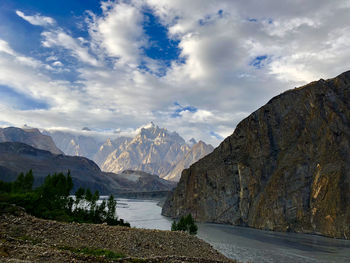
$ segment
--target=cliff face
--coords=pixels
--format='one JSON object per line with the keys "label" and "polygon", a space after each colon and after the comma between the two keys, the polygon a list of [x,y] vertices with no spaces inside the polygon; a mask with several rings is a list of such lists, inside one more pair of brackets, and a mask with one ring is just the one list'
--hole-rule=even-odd
{"label": "cliff face", "polygon": [[238,124],[233,134],[227,138],[213,152],[183,171],[179,184],[163,206],[163,215],[177,217],[190,212],[199,221],[226,223],[270,230],[312,233],[341,238],[350,239],[350,70],[333,79],[317,81],[296,89],[288,91],[276,97]]}

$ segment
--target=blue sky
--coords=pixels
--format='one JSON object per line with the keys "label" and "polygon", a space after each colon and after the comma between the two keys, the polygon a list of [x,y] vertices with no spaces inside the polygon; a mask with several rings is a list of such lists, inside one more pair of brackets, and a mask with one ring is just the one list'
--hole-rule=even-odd
{"label": "blue sky", "polygon": [[302,5],[297,1],[289,1],[282,6],[278,0],[253,0],[248,2],[223,0],[219,1],[201,0],[186,1],[158,0],[97,1],[93,0],[47,1],[1,0],[0,8],[0,125],[22,126],[26,124],[41,128],[81,130],[83,126],[99,132],[118,130],[122,134],[132,134],[139,127],[151,121],[170,130],[174,130],[187,139],[194,137],[216,145],[224,138],[232,133],[238,122],[265,103],[272,97],[286,90],[320,78],[333,77],[349,69],[350,53],[350,6],[348,1],[310,0]]}

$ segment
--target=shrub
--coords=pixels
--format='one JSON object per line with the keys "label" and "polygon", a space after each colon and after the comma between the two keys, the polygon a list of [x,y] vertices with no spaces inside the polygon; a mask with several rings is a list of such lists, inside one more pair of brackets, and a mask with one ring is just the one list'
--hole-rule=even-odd
{"label": "shrub", "polygon": [[188,216],[182,216],[178,222],[174,221],[173,222],[171,228],[172,231],[185,231],[192,235],[198,234],[197,233],[198,227],[197,227],[191,214],[186,215]]}

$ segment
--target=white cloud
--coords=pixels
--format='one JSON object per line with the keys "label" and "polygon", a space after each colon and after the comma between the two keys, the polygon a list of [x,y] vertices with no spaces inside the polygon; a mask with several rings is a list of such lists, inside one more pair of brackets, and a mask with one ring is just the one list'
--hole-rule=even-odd
{"label": "white cloud", "polygon": [[33,25],[44,26],[53,25],[56,23],[54,19],[50,17],[42,16],[38,14],[32,16],[26,15],[21,11],[17,10],[16,9],[16,14],[28,22]]}
{"label": "white cloud", "polygon": [[50,48],[57,46],[58,47],[62,47],[70,51],[72,55],[81,61],[89,64],[93,66],[99,66],[100,64],[93,56],[89,54],[89,52],[88,48],[81,46],[76,39],[72,38],[71,36],[59,29],[60,30],[50,31],[46,31],[42,33],[44,39],[41,44],[45,47]]}
{"label": "white cloud", "polygon": [[[28,123],[33,126],[44,127],[58,126],[79,129],[85,126],[111,130],[118,129],[122,132],[130,133],[143,124],[152,121],[161,126],[177,131],[187,139],[194,137],[217,145],[220,141],[209,134],[213,131],[223,137],[232,133],[236,124],[275,95],[294,87],[321,78],[329,78],[349,69],[350,53],[350,26],[348,22],[350,7],[347,0],[332,1],[320,0],[279,2],[272,0],[234,1],[186,0],[150,0],[132,1],[102,1],[102,15],[90,14],[86,21],[89,29],[88,36],[73,37],[68,31],[58,27],[46,29],[42,34],[42,45],[49,49],[46,62],[41,62],[27,54],[17,53],[6,41],[0,40],[0,84],[8,86],[32,98],[43,100],[49,104],[49,109],[25,111],[14,110],[7,106],[0,111],[0,119],[16,124]],[[174,60],[163,77],[152,73],[161,69],[161,62],[148,58],[142,50],[150,44],[143,27],[145,7],[151,9],[159,18],[163,26],[167,27],[169,38],[179,41],[181,63]],[[76,70],[78,80],[72,81],[63,77],[60,82],[43,69],[51,66],[50,71],[56,72],[70,66]],[[174,119],[174,102],[199,108],[196,112],[183,111]],[[137,68],[142,61],[147,64],[151,72]],[[67,60],[67,55],[75,57],[79,62]],[[262,60],[254,65],[258,57]]]}
{"label": "white cloud", "polygon": [[10,55],[15,55],[15,51],[11,48],[7,42],[1,39],[0,40],[0,52],[2,52],[6,53]]}
{"label": "white cloud", "polygon": [[63,63],[59,61],[56,61],[52,63],[52,66],[58,67],[62,67],[63,65]]}
{"label": "white cloud", "polygon": [[109,56],[118,58],[121,63],[126,63],[130,66],[136,67],[140,62],[141,47],[147,43],[147,41],[143,32],[142,24],[143,20],[143,15],[139,7],[134,5],[121,2],[117,3],[111,2],[102,2],[103,12],[103,16],[96,18],[90,25],[91,29],[91,33],[95,39],[104,48]]}
{"label": "white cloud", "polygon": [[27,56],[25,56],[14,51],[7,42],[1,39],[0,40],[0,52],[2,52],[13,57],[15,61],[22,65],[31,66],[29,67],[38,68],[45,68],[47,65],[44,64],[40,61],[34,58]]}

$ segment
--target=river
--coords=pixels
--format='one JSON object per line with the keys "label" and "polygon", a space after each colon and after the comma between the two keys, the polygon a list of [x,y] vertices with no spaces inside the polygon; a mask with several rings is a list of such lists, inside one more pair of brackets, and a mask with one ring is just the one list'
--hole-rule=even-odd
{"label": "river", "polygon": [[[295,263],[302,262],[350,262],[350,241],[329,238],[313,235],[290,233],[281,233],[227,225],[200,223],[197,236],[209,243],[216,249],[228,257],[243,262],[291,262]],[[157,201],[151,200],[117,199],[117,213],[119,217],[124,219],[130,223],[132,227],[165,230],[170,230],[172,221],[168,218],[161,215],[161,207],[157,206]]]}

